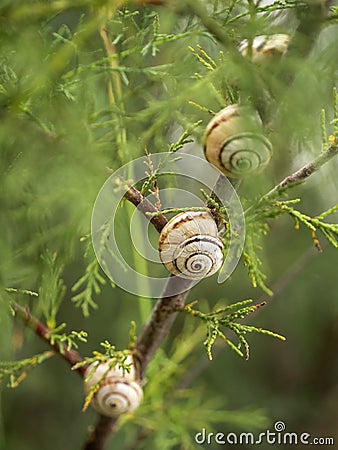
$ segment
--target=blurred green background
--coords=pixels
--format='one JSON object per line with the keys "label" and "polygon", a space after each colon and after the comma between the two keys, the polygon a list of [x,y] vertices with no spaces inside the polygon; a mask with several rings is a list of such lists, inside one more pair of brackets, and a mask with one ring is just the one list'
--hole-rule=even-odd
{"label": "blurred green background", "polygon": [[[228,83],[240,84],[240,97],[251,97],[250,72],[237,63],[188,8],[177,11],[173,8],[129,5],[118,8],[114,2],[68,2],[4,1],[0,8],[0,194],[1,198],[0,287],[39,290],[48,271],[45,254],[56,255],[66,290],[56,318],[58,324],[65,322],[68,330],[87,330],[89,342],[79,344],[81,356],[90,355],[106,339],[118,348],[127,348],[130,322],[135,319],[139,333],[155,300],[141,299],[110,285],[108,279],[94,299],[98,306],[87,318],[71,299],[75,294],[71,289],[94,258],[89,241],[81,239],[89,234],[92,208],[99,190],[112,171],[144,153],[164,151],[194,122],[203,120],[193,133],[194,143],[186,145],[182,150],[202,157],[202,136],[210,115],[188,103],[193,101],[215,112],[226,104]],[[269,304],[250,317],[249,323],[287,336],[286,343],[261,335],[250,335],[251,357],[247,362],[221,344],[217,345],[210,363],[203,347],[204,334],[192,317],[179,317],[164,348],[149,369],[144,404],[109,442],[107,449],[197,448],[193,436],[203,428],[221,432],[273,430],[273,423],[282,419],[288,430],[338,438],[338,330],[337,251],[320,238],[324,252],[316,251],[308,229],[295,230],[293,221],[285,216],[271,223],[261,253],[267,285],[276,293],[271,299],[252,285],[242,261],[226,284],[218,285],[214,278],[205,280],[192,290],[187,300],[199,300],[199,308],[206,311],[221,300],[225,304],[250,298],[257,302],[267,300]],[[246,206],[321,151],[320,116],[322,107],[326,109],[327,134],[332,133],[332,88],[336,85],[338,28],[333,21],[316,37],[311,56],[292,60],[289,68],[280,63],[277,74],[259,67],[256,71],[265,83],[270,83],[277,100],[278,127],[270,132],[275,152],[266,172],[243,181],[237,192]],[[8,450],[81,449],[88,430],[97,418],[93,409],[81,414],[84,398],[81,379],[57,356],[34,369],[16,389],[8,389],[5,382],[1,385],[0,448]],[[236,46],[242,39],[266,32],[290,32],[284,22],[274,22],[273,14],[244,14],[252,2],[201,2]],[[11,315],[7,295],[0,300],[0,360],[20,360],[46,350],[46,345]],[[332,160],[313,177],[290,192],[290,198],[302,198],[298,209],[314,217],[337,203],[337,160]],[[48,320],[40,299],[19,294],[12,297],[44,321]],[[200,45],[217,63],[217,71],[208,71],[187,47]],[[116,49],[109,61],[99,30],[105,27]],[[298,73],[291,87],[277,79],[278,74],[288,69]],[[175,391],[180,383],[189,389],[186,398]],[[190,344],[192,349],[180,358],[176,352]],[[126,252],[134,253],[126,236]],[[329,219],[337,223],[337,213]],[[216,444],[198,448],[218,448]]]}

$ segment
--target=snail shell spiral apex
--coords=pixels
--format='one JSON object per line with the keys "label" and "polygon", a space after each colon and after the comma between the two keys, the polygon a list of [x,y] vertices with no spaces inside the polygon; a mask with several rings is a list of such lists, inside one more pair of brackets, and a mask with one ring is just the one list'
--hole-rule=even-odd
{"label": "snail shell spiral apex", "polygon": [[[86,370],[84,376],[84,380],[90,376],[89,381],[85,381],[85,393],[88,394],[93,386],[100,382],[99,388],[91,400],[91,404],[94,409],[101,414],[110,417],[117,417],[123,414],[130,413],[136,410],[140,403],[143,397],[143,392],[141,387],[135,379],[135,372],[132,365],[130,372],[123,374],[122,369],[115,367],[109,368],[109,361],[102,363],[92,363]],[[91,375],[95,368],[95,373]],[[131,362],[127,360],[127,363]]]}
{"label": "snail shell spiral apex", "polygon": [[226,175],[230,177],[243,177],[249,174],[261,171],[269,162],[271,155],[271,144],[267,138],[261,133],[262,127],[262,122],[257,112],[251,111],[246,107],[233,104],[219,111],[207,125],[204,143],[204,151],[206,159]]}
{"label": "snail shell spiral apex", "polygon": [[[272,35],[264,35],[258,36],[253,39],[251,53],[251,58],[254,63],[261,63],[265,61],[273,60],[277,57],[278,58],[284,55],[288,48],[290,40],[290,36],[287,34],[274,34]],[[244,56],[248,56],[249,52],[249,42],[246,38],[240,44],[238,48],[240,53]]]}
{"label": "snail shell spiral apex", "polygon": [[177,276],[187,279],[198,280],[212,275],[219,270],[223,262],[223,243],[218,235],[218,231],[216,223],[209,212],[197,212],[191,211],[177,214],[168,222],[162,230],[159,240],[159,252],[161,260],[169,272]]}

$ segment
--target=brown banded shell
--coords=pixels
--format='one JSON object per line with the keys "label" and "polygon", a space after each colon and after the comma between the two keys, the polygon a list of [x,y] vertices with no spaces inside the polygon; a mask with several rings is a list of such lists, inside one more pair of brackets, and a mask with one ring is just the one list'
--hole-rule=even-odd
{"label": "brown banded shell", "polygon": [[218,235],[218,231],[216,223],[209,212],[184,212],[176,215],[168,222],[162,230],[159,240],[159,254],[162,262],[170,273],[186,279],[192,279],[196,280],[211,276],[219,270],[223,262],[223,245],[222,241]]}
{"label": "brown banded shell", "polygon": [[[259,63],[283,56],[287,51],[290,40],[290,36],[286,34],[275,34],[271,35],[263,35],[255,37],[252,42],[251,58],[254,63]],[[249,43],[248,39],[244,39],[240,44],[238,48],[240,53],[244,56],[249,56]]]}
{"label": "brown banded shell", "polygon": [[267,138],[262,135],[262,123],[258,113],[238,104],[233,104],[219,111],[211,120],[207,126],[204,142],[204,153],[207,160],[225,174],[230,177],[243,177],[249,174],[258,172],[264,168],[268,163],[271,157],[271,144]]}
{"label": "brown banded shell", "polygon": [[[102,363],[92,363],[86,370],[84,376],[84,387],[86,395],[90,392],[91,388],[99,382],[100,384],[98,389],[91,400],[91,404],[94,409],[101,414],[110,417],[117,417],[123,414],[130,413],[137,409],[143,397],[143,392],[141,387],[135,379],[135,372],[133,364],[129,373],[123,371],[118,367],[110,367],[109,361]],[[132,363],[132,358],[128,356],[127,363]]]}

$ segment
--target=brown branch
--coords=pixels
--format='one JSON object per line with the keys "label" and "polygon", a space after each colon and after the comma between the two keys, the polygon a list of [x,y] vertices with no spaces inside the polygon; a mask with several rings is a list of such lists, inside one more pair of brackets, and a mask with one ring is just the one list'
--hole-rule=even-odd
{"label": "brown branch", "polygon": [[[179,310],[183,308],[185,301],[190,289],[194,284],[192,281],[171,275],[168,281],[161,297],[156,304],[148,322],[145,326],[135,345],[134,357],[137,368],[139,378],[143,380],[147,366],[169,332],[173,324]],[[124,197],[132,203],[144,214],[158,212],[157,208],[136,189],[130,185]],[[162,213],[149,219],[159,233],[168,221]]]}
{"label": "brown branch", "polygon": [[[135,350],[134,357],[139,378],[143,380],[147,366],[169,332],[174,322],[178,312],[184,306],[185,300],[193,283],[192,281],[183,279],[172,275],[169,279],[161,297],[156,304],[149,319],[135,345]],[[130,185],[128,190],[124,196],[127,200],[134,204],[143,214],[158,212],[157,208],[136,189]],[[167,223],[166,217],[162,214],[152,217],[150,221],[159,233]]]}
{"label": "brown branch", "polygon": [[[66,344],[62,344],[61,349],[58,344],[52,344],[51,339],[51,331],[46,325],[36,318],[32,316],[28,308],[24,308],[12,300],[11,304],[16,316],[22,320],[25,324],[27,326],[33,330],[37,336],[38,336],[58,354],[65,360],[66,360],[71,367],[75,364],[83,361],[79,353],[74,350],[68,350]],[[86,367],[80,367],[76,370],[82,378],[83,377]]]}
{"label": "brown branch", "polygon": [[94,428],[91,431],[86,440],[83,450],[103,450],[106,442],[110,435],[116,430],[118,423],[118,418],[112,418],[101,415],[99,415],[98,421]]}
{"label": "brown branch", "polygon": [[[135,345],[135,351],[134,356],[140,379],[143,379],[148,365],[156,352],[168,334],[176,318],[178,311],[182,310],[186,299],[193,284],[192,281],[183,279],[175,276],[171,276],[168,281],[162,296],[158,301],[155,306],[148,322],[145,326]],[[172,295],[172,293],[177,291],[182,293]]]}
{"label": "brown branch", "polygon": [[[153,213],[158,212],[157,208],[146,198],[136,189],[130,185],[128,190],[124,196],[127,200],[134,204],[147,218],[149,218],[146,213]],[[160,233],[163,228],[167,222],[167,218],[162,214],[150,218],[150,221],[154,226],[156,230]]]}

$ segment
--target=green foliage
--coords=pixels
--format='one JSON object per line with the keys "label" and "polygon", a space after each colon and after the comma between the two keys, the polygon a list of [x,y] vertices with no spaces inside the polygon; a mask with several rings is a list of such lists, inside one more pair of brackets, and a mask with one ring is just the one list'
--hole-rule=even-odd
{"label": "green foliage", "polygon": [[268,226],[262,222],[257,226],[251,226],[246,228],[246,236],[245,245],[242,257],[244,264],[248,270],[248,274],[251,280],[253,287],[259,286],[266,293],[271,296],[272,292],[265,284],[266,275],[262,271],[260,267],[263,264],[258,254],[262,248],[261,243],[262,236],[267,234],[268,230]]}
{"label": "green foliage", "polygon": [[7,386],[11,388],[16,388],[26,377],[30,372],[33,369],[51,357],[55,355],[55,353],[51,351],[47,351],[40,354],[22,360],[12,361],[0,361],[0,383],[5,382],[8,378],[8,382]]}
{"label": "green foliage", "polygon": [[[74,302],[75,306],[81,308],[83,315],[87,318],[90,314],[90,308],[97,309],[98,307],[94,299],[94,294],[98,296],[101,292],[102,286],[106,284],[106,280],[101,273],[101,269],[98,260],[99,256],[95,256],[90,240],[91,234],[82,238],[81,241],[86,243],[86,248],[84,256],[86,260],[90,260],[83,275],[74,284],[71,289],[73,293],[83,288],[80,292],[72,297],[72,301]],[[111,287],[115,286],[110,282]]]}
{"label": "green foliage", "polygon": [[[259,223],[263,224],[263,233],[267,234],[268,228],[266,219],[274,219],[279,217],[284,214],[288,214],[294,219],[295,225],[295,229],[299,230],[299,224],[301,223],[309,229],[313,237],[316,231],[320,231],[328,241],[332,245],[337,248],[338,225],[334,223],[328,223],[323,220],[328,216],[335,213],[338,209],[338,205],[333,206],[316,217],[311,217],[295,209],[291,205],[299,203],[301,199],[296,199],[280,201],[270,198],[265,201],[260,202],[259,206],[248,215],[248,220],[255,224]],[[247,239],[251,245],[250,231],[249,231]],[[253,227],[252,223],[249,227]],[[250,252],[254,255],[254,251]]]}
{"label": "green foliage", "polygon": [[66,290],[66,287],[63,280],[60,278],[63,271],[63,267],[58,260],[56,253],[52,254],[47,250],[42,257],[44,266],[42,269],[42,275],[39,290],[39,298],[38,307],[41,308],[43,315],[49,328],[53,330],[56,325],[56,316],[59,309],[64,298]]}
{"label": "green foliage", "polygon": [[[238,0],[228,2],[186,1],[169,8],[120,4],[108,1],[70,0],[42,2],[29,0],[25,2],[5,1],[0,7],[0,143],[1,147],[0,176],[1,225],[0,255],[0,282],[10,294],[31,296],[32,311],[44,318],[51,330],[50,341],[61,349],[76,349],[79,342],[85,342],[87,330],[64,332],[72,321],[81,320],[76,305],[87,318],[93,310],[91,340],[100,342],[103,323],[111,316],[110,338],[118,340],[124,321],[139,320],[142,307],[133,299],[115,289],[117,307],[110,305],[111,294],[89,242],[83,255],[79,237],[89,233],[91,211],[97,193],[110,172],[146,151],[190,151],[189,143],[194,139],[200,151],[206,123],[214,112],[227,104],[240,101],[257,104],[268,102],[268,122],[266,132],[274,143],[274,153],[270,167],[258,177],[244,182],[238,193],[250,207],[246,212],[247,236],[243,258],[253,285],[270,294],[264,268],[261,263],[266,233],[271,230],[274,219],[287,215],[309,232],[315,244],[320,249],[316,233],[320,233],[337,248],[337,224],[327,222],[327,217],[337,211],[337,207],[318,206],[322,199],[312,191],[313,198],[302,198],[305,213],[295,209],[295,201],[285,198],[287,189],[279,189],[274,196],[261,196],[264,189],[288,174],[303,152],[309,162],[312,157],[304,142],[313,142],[313,147],[325,151],[334,145],[338,136],[338,97],[335,89],[332,109],[328,95],[336,78],[335,46],[318,44],[309,58],[296,55],[273,67],[256,66],[238,56],[237,48],[242,39],[277,32],[288,32],[294,36],[293,48],[299,50],[298,32],[288,28],[283,15],[294,11],[298,19],[306,16],[313,5],[304,1],[274,1],[269,5]],[[216,398],[204,402],[205,391],[194,386],[184,389],[174,389],[189,366],[182,363],[198,348],[207,328],[206,347],[210,358],[215,339],[219,337],[238,353],[247,357],[247,332],[274,333],[237,322],[258,307],[239,302],[209,313],[191,310],[203,323],[195,335],[182,328],[179,338],[168,341],[175,349],[168,358],[161,351],[149,368],[146,401],[134,417],[144,439],[138,448],[172,448],[179,445],[187,449],[191,447],[191,435],[199,426],[214,427],[224,421],[258,428],[266,425],[261,411],[224,410]],[[2,362],[0,375],[16,386],[31,369],[51,356],[50,351],[22,360],[19,349],[11,343],[11,308],[6,296],[1,296],[0,333],[1,352],[11,346],[15,363]],[[95,352],[84,364],[111,359],[122,364],[128,351],[119,352],[106,341],[103,353]],[[223,219],[225,248],[227,244],[227,214],[209,192],[204,194],[207,205]],[[143,194],[156,193],[157,168],[146,167],[149,175],[142,188]],[[22,433],[27,448],[36,448],[36,444],[26,444],[29,422],[16,409],[12,422],[28,424]],[[331,6],[331,16],[322,20],[327,31],[337,22],[337,6]],[[58,417],[67,417],[56,394],[51,390]],[[240,341],[237,346],[225,336],[224,328],[233,331]],[[312,312],[309,308],[310,337],[326,335],[314,331]],[[48,425],[46,441],[38,443],[46,448],[53,445],[50,438],[52,430]],[[102,38],[103,29],[107,30],[112,45],[107,47]],[[222,297],[224,293],[213,284],[213,297]],[[331,185],[322,179],[323,198]],[[238,403],[249,402],[237,389]],[[130,336],[131,349],[135,341],[135,325]],[[13,448],[18,446],[19,433],[15,432]],[[24,341],[25,347],[39,345],[32,341]],[[263,402],[260,389],[254,401]],[[281,23],[273,22],[273,14],[280,16]],[[234,379],[226,383],[225,389],[236,383]],[[232,296],[231,280],[226,286]],[[310,35],[309,41],[314,42],[317,36]],[[206,295],[211,292],[206,280]],[[182,210],[160,211],[166,214]],[[83,436],[82,430],[71,434]],[[45,430],[41,426],[39,440]]]}
{"label": "green foliage", "polygon": [[[149,193],[154,194],[157,201],[157,205],[160,210],[159,190],[157,185],[157,181],[159,176],[161,167],[168,159],[168,155],[164,156],[163,162],[160,163],[157,168],[154,168],[151,158],[151,153],[150,155],[147,150],[145,152],[147,156],[147,167],[148,171],[144,172],[147,177],[143,183],[140,189],[141,194],[145,195]],[[170,153],[174,153],[182,149],[184,145],[195,141],[190,137],[196,128],[200,125],[202,121],[198,121],[193,123],[190,127],[186,129],[176,142],[170,144],[168,151]],[[148,215],[156,215],[156,213],[151,213]],[[157,214],[161,214],[160,212]]]}
{"label": "green foliage", "polygon": [[[216,77],[207,78],[208,87],[214,98],[218,100],[220,108],[221,107],[228,103],[236,103],[239,98],[239,93],[234,84],[229,83],[226,78],[220,77],[219,71],[226,63],[223,51],[219,52],[218,60],[216,61],[197,43],[196,50],[190,46],[189,49],[196,58],[199,63],[206,69],[207,73],[195,73],[195,76],[201,81],[209,71],[212,75],[215,70],[218,76]],[[206,107],[199,104],[193,101],[190,101],[190,105],[194,106],[196,109],[210,113],[215,114],[215,112]],[[230,79],[234,78],[234,76],[230,76]],[[219,83],[220,79],[222,83]]]}
{"label": "green foliage", "polygon": [[334,223],[328,223],[323,220],[329,215],[335,213],[338,209],[338,205],[336,205],[316,217],[311,217],[290,206],[301,201],[298,199],[279,201],[269,197],[266,202],[262,200],[257,207],[251,210],[247,216],[246,238],[244,250],[242,255],[244,264],[248,269],[248,273],[254,287],[258,286],[270,296],[274,293],[265,285],[266,276],[261,269],[262,262],[259,256],[259,251],[262,250],[261,241],[263,236],[269,232],[269,225],[267,219],[275,219],[286,213],[293,218],[295,223],[295,229],[298,230],[300,222],[309,229],[315,246],[320,251],[322,250],[316,235],[317,230],[323,234],[323,235],[333,247],[338,248],[338,243],[337,239],[338,233],[338,225]]}
{"label": "green foliage", "polygon": [[96,309],[98,307],[96,303],[93,299],[93,292],[97,295],[101,292],[101,285],[105,284],[106,282],[105,278],[100,274],[100,267],[98,261],[96,257],[87,265],[85,273],[72,287],[72,291],[74,292],[83,287],[85,288],[79,293],[72,297],[72,300],[77,307],[81,307],[83,313],[86,318],[90,315],[90,308]]}
{"label": "green foliage", "polygon": [[[198,302],[190,303],[184,307],[184,312],[200,319],[206,324],[207,330],[207,336],[204,342],[209,359],[212,360],[212,348],[217,338],[223,339],[227,345],[239,355],[239,356],[249,358],[249,344],[245,337],[247,333],[255,332],[279,338],[285,341],[285,337],[271,331],[238,323],[238,320],[244,318],[249,314],[255,311],[266,303],[265,302],[257,305],[245,306],[253,302],[251,300],[246,300],[226,306],[220,307],[209,313],[204,313],[192,307]],[[235,345],[224,333],[221,329],[221,327],[227,328],[235,333],[239,341],[238,345]],[[245,352],[241,350],[244,346]]]}
{"label": "green foliage", "polygon": [[337,138],[338,136],[338,95],[337,88],[334,88],[333,93],[333,107],[334,117],[331,123],[329,124],[333,125],[333,136]]}
{"label": "green foliage", "polygon": [[66,327],[66,323],[62,323],[62,324],[52,329],[50,335],[50,339],[51,345],[57,345],[61,354],[64,354],[65,345],[68,352],[72,349],[77,349],[78,345],[77,341],[83,342],[87,342],[87,332],[83,331],[72,331],[68,334],[64,333],[59,333]]}
{"label": "green foliage", "polygon": [[169,152],[175,153],[176,152],[183,148],[185,145],[194,141],[191,137],[195,129],[201,125],[202,121],[200,120],[194,123],[186,129],[175,143],[171,143],[169,148]]}
{"label": "green foliage", "polygon": [[338,210],[338,204],[324,212],[318,216],[313,218],[295,209],[290,206],[290,201],[286,202],[276,202],[275,205],[277,212],[279,208],[281,214],[285,213],[289,215],[294,219],[295,223],[295,228],[298,229],[300,223],[304,224],[311,232],[314,241],[316,245],[319,245],[315,234],[317,230],[321,232],[331,245],[338,249],[338,224],[327,223],[322,220],[329,215],[332,214]]}
{"label": "green foliage", "polygon": [[[278,197],[287,196],[288,184],[283,187],[278,187],[275,192],[271,191],[267,194],[258,198],[246,211],[246,240],[243,255],[244,264],[248,267],[248,272],[254,287],[260,286],[263,291],[272,296],[272,292],[265,284],[266,276],[259,267],[263,264],[258,255],[259,251],[262,249],[261,242],[263,236],[268,234],[270,228],[268,219],[274,219],[279,218],[282,214],[287,214],[292,217],[295,223],[295,229],[299,229],[300,222],[309,229],[315,246],[319,251],[323,251],[316,235],[317,230],[323,234],[323,235],[333,247],[337,248],[338,225],[334,223],[328,223],[322,220],[337,211],[338,206],[336,205],[328,209],[318,216],[312,217],[294,208],[292,205],[299,203],[302,199],[278,200]],[[322,151],[325,152],[332,146],[336,146],[338,109],[337,90],[333,89],[333,119],[330,123],[333,134],[327,136],[326,127],[326,116],[325,109],[322,109],[321,114],[320,126],[322,141]]]}
{"label": "green foliage", "polygon": [[83,367],[95,363],[101,363],[109,361],[107,360],[112,360],[112,368],[118,364],[121,369],[125,369],[128,373],[130,369],[130,365],[128,363],[125,367],[123,364],[130,353],[130,350],[121,350],[123,351],[116,350],[115,346],[111,344],[106,340],[106,341],[99,343],[104,349],[106,353],[102,353],[97,351],[93,351],[93,357],[86,357],[80,362],[75,364],[71,369],[75,370],[80,367]]}

